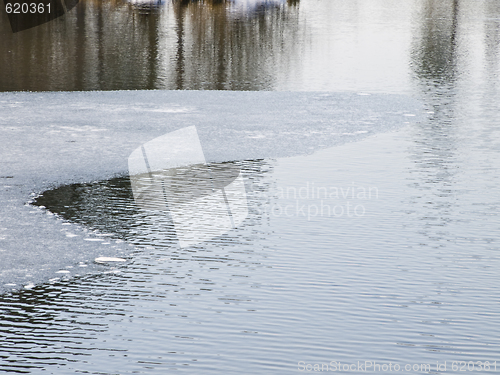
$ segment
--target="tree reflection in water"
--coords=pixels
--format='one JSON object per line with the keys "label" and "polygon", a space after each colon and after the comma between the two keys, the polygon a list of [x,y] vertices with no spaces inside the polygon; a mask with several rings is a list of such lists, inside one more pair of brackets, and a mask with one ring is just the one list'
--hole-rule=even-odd
{"label": "tree reflection in water", "polygon": [[0,48],[0,91],[28,90],[35,91],[80,90],[157,89],[195,89],[268,90],[273,88],[277,70],[287,70],[298,46],[298,1],[235,2],[225,1],[107,0],[103,1],[83,0],[70,12],[56,21],[13,35],[7,19],[0,21],[0,34],[2,41]]}

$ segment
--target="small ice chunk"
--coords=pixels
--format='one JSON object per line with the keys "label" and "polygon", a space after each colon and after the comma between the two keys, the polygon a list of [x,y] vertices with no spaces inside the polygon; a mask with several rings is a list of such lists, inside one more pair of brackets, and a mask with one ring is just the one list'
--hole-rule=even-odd
{"label": "small ice chunk", "polygon": [[67,274],[71,272],[67,270],[60,270],[55,273],[63,274]]}
{"label": "small ice chunk", "polygon": [[125,262],[126,260],[122,258],[112,257],[97,257],[99,258],[95,258],[95,262],[100,263],[117,262]]}

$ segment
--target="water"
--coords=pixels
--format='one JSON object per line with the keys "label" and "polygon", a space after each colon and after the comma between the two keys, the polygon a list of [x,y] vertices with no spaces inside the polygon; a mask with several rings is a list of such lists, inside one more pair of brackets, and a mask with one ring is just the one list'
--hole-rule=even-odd
{"label": "water", "polygon": [[[356,364],[353,373],[359,373],[357,362],[419,366],[412,373],[459,373],[452,361],[470,361],[469,370],[489,362],[485,372],[498,373],[500,345],[499,286],[499,231],[500,217],[498,115],[499,32],[500,8],[496,2],[448,1],[371,2],[303,1],[253,10],[237,22],[231,7],[190,3],[185,9],[185,40],[201,35],[182,55],[170,54],[169,23],[156,41],[164,44],[161,69],[137,69],[149,79],[131,73],[115,80],[103,48],[86,72],[72,77],[102,77],[71,83],[63,73],[56,79],[26,80],[23,87],[7,86],[7,74],[0,81],[5,89],[209,88],[266,90],[359,90],[410,94],[423,102],[429,117],[402,129],[334,147],[315,148],[313,154],[233,161],[245,176],[249,215],[241,226],[202,245],[180,248],[170,226],[159,230],[156,221],[135,206],[127,176],[92,183],[67,185],[47,192],[36,200],[64,220],[122,239],[135,246],[125,265],[107,266],[99,273],[61,280],[1,296],[2,370],[39,373],[162,373],[173,370],[186,373],[290,373],[307,369],[305,364]],[[213,44],[212,35],[197,28],[208,24],[187,20],[214,20],[223,15],[242,27],[243,47],[224,50],[239,64],[226,63],[224,73],[217,76],[214,61],[225,61],[201,46]],[[269,43],[251,43],[253,32],[266,30],[267,22],[275,28]],[[180,10],[167,4],[151,13],[145,24]],[[116,5],[116,20],[127,14],[132,19],[143,10]],[[289,26],[298,38],[288,39],[291,32],[275,32]],[[67,20],[46,28],[56,32]],[[124,52],[112,62],[118,64],[129,55]],[[140,49],[130,59],[145,58]],[[82,2],[80,8],[99,6]],[[136,43],[149,52],[149,44]],[[237,66],[248,66],[236,75]]]}
{"label": "water", "polygon": [[[476,161],[473,168],[457,171],[460,160],[449,159],[450,175],[432,178],[443,173],[430,152],[425,160],[413,139],[431,140],[417,134],[426,127],[382,135],[309,155],[271,161],[249,161],[237,163],[246,176],[250,216],[242,226],[224,236],[199,246],[180,249],[171,230],[151,230],[156,224],[135,208],[127,177],[88,185],[67,186],[47,193],[38,200],[61,216],[134,243],[137,249],[126,265],[105,275],[84,277],[3,296],[5,342],[15,344],[8,352],[21,371],[36,366],[63,373],[82,371],[116,373],[177,371],[211,373],[244,369],[246,373],[290,373],[298,368],[297,362],[314,363],[373,361],[403,365],[458,361],[496,361],[498,350],[498,240],[496,234],[500,215],[492,209],[500,202],[497,190],[486,196],[478,195],[492,179],[483,171],[498,163],[498,156],[488,152],[488,160]],[[461,138],[462,152],[471,152],[478,144]],[[333,208],[312,215],[320,206]]]}
{"label": "water", "polygon": [[0,90],[111,90],[134,89],[285,90],[375,90],[381,92],[408,92],[414,77],[446,76],[451,79],[472,64],[475,68],[484,67],[482,62],[488,60],[491,73],[498,72],[498,55],[495,47],[498,40],[498,5],[494,0],[475,3],[468,1],[382,1],[354,3],[340,0],[320,1],[249,0],[176,2],[171,3],[112,1],[96,2],[83,0],[63,17],[38,27],[14,34],[10,30],[6,15],[2,13],[0,55]]}

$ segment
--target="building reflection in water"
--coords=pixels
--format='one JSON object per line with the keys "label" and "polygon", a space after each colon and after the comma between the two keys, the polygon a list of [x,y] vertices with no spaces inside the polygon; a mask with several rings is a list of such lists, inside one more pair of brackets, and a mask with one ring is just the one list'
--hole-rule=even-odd
{"label": "building reflection in water", "polygon": [[63,17],[29,30],[13,34],[5,14],[1,14],[0,33],[2,40],[0,47],[0,91],[30,90],[34,91],[61,90],[165,89],[220,89],[253,90],[272,89],[277,71],[286,70],[296,50],[298,30],[298,1],[252,1],[253,6],[227,1],[175,1],[109,0],[103,1],[83,0],[70,12]]}

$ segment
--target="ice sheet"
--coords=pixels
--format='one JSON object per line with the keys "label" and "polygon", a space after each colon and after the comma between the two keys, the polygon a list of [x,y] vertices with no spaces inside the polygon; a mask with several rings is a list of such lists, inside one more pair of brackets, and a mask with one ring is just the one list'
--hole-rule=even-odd
{"label": "ice sheet", "polygon": [[195,125],[207,162],[286,157],[313,153],[317,150],[359,140],[372,134],[393,130],[422,118],[421,104],[407,96],[355,93],[185,91],[122,91],[113,92],[1,93],[0,98],[0,248],[0,291],[31,286],[56,278],[67,278],[104,267],[93,263],[96,256],[127,257],[131,249],[126,243],[116,242],[79,226],[63,222],[47,211],[32,207],[28,203],[33,197],[48,189],[65,184],[105,179],[127,173],[129,155],[142,144],[175,130]]}

